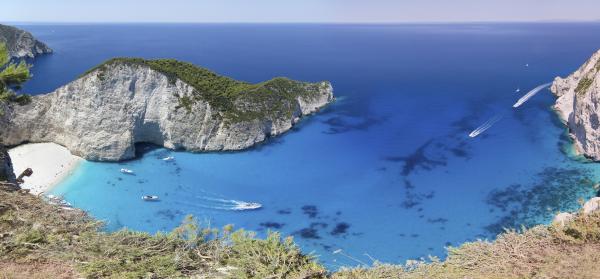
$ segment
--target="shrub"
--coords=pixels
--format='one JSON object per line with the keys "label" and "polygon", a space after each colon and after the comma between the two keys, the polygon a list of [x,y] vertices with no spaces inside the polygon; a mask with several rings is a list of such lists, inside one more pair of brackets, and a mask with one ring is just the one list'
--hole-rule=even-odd
{"label": "shrub", "polygon": [[584,94],[589,88],[593,83],[593,79],[587,77],[583,77],[579,82],[575,90],[576,93],[579,94]]}

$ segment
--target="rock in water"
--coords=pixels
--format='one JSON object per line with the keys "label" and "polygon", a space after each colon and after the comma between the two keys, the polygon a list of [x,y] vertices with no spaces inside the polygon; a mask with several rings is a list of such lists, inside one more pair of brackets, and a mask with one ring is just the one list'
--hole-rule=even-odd
{"label": "rock in water", "polygon": [[556,78],[551,88],[552,91],[558,98],[554,107],[557,111],[565,124],[568,126],[570,134],[574,141],[576,149],[580,154],[597,161],[600,160],[600,82],[600,51],[598,51],[582,66],[575,72],[566,78]]}
{"label": "rock in water", "polygon": [[35,39],[32,34],[26,31],[10,26],[0,24],[0,42],[6,43],[10,56],[16,58],[32,58],[40,54],[52,53],[52,50],[47,45]]}
{"label": "rock in water", "polygon": [[135,157],[135,143],[152,143],[172,149],[182,149],[198,152],[205,151],[242,150],[288,130],[304,116],[315,112],[333,100],[333,89],[329,82],[310,83],[295,81],[285,78],[277,78],[257,84],[251,84],[227,78],[191,64],[172,60],[147,60],[128,58],[117,58],[109,61],[89,71],[78,79],[48,94],[33,97],[31,103],[25,106],[11,105],[3,109],[7,112],[0,119],[0,143],[14,145],[26,142],[52,142],[65,146],[74,154],[89,160],[114,161],[129,159]]}

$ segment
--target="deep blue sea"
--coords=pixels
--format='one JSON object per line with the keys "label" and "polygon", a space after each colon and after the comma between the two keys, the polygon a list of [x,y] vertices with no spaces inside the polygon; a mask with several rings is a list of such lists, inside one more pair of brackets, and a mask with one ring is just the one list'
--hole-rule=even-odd
{"label": "deep blue sea", "polygon": [[[152,232],[172,230],[188,214],[194,214],[204,225],[219,226],[230,224],[264,234],[270,229],[294,236],[304,252],[313,252],[331,269],[373,260],[395,263],[430,255],[444,257],[447,246],[456,246],[467,240],[492,239],[505,228],[516,228],[549,222],[557,211],[577,209],[579,200],[595,196],[594,184],[600,180],[600,167],[570,155],[571,145],[560,121],[551,109],[554,97],[545,89],[516,110],[511,107],[526,91],[576,70],[600,45],[600,24],[545,24],[363,25],[247,25],[232,24],[180,25],[176,24],[114,25],[21,25],[52,47],[56,53],[35,59],[34,77],[22,91],[37,94],[48,92],[71,81],[86,70],[111,57],[173,58],[188,61],[242,81],[259,82],[279,75],[306,81],[331,80],[338,100],[321,113],[303,120],[293,131],[245,152],[193,154],[140,145],[140,159],[119,163],[86,162],[53,192],[105,222],[107,231],[128,228]],[[234,211],[235,201],[261,202],[262,210]],[[501,119],[482,134],[472,139],[467,134],[490,119]],[[148,194],[160,196],[161,202],[144,202],[139,197]],[[136,176],[120,174],[121,167],[135,170]],[[171,163],[159,159],[168,156],[176,157]]]}

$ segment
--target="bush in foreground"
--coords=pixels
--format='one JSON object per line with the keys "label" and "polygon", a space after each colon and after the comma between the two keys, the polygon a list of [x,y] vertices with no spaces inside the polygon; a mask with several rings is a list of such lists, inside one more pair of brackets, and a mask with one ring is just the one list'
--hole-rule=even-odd
{"label": "bush in foreground", "polygon": [[256,238],[254,234],[243,230],[233,231],[231,225],[219,230],[201,227],[192,217],[187,217],[181,226],[169,233],[150,234],[125,230],[113,233],[106,233],[99,231],[102,225],[79,210],[66,210],[27,193],[5,191],[0,189],[0,278],[148,278],[179,278],[183,277],[204,278],[379,278],[598,278],[597,264],[600,260],[600,212],[585,215],[580,213],[570,222],[563,226],[539,226],[519,232],[512,230],[500,235],[495,242],[479,241],[464,244],[456,248],[449,248],[447,260],[411,261],[404,265],[375,264],[371,267],[348,268],[329,274],[312,256],[303,254],[290,238],[282,239],[278,233],[270,233],[266,239]]}

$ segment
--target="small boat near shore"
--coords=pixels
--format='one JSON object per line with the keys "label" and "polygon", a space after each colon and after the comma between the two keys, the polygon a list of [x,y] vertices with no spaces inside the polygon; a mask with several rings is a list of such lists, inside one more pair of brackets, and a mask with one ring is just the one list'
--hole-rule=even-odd
{"label": "small boat near shore", "polygon": [[141,200],[148,201],[159,201],[159,197],[155,195],[145,195],[141,197],[143,199]]}
{"label": "small boat near shore", "polygon": [[134,171],[129,169],[123,168],[121,169],[120,170],[121,173],[133,175],[134,173]]}
{"label": "small boat near shore", "polygon": [[163,158],[160,160],[167,161],[173,161],[175,158],[173,156],[169,156],[164,158]]}

